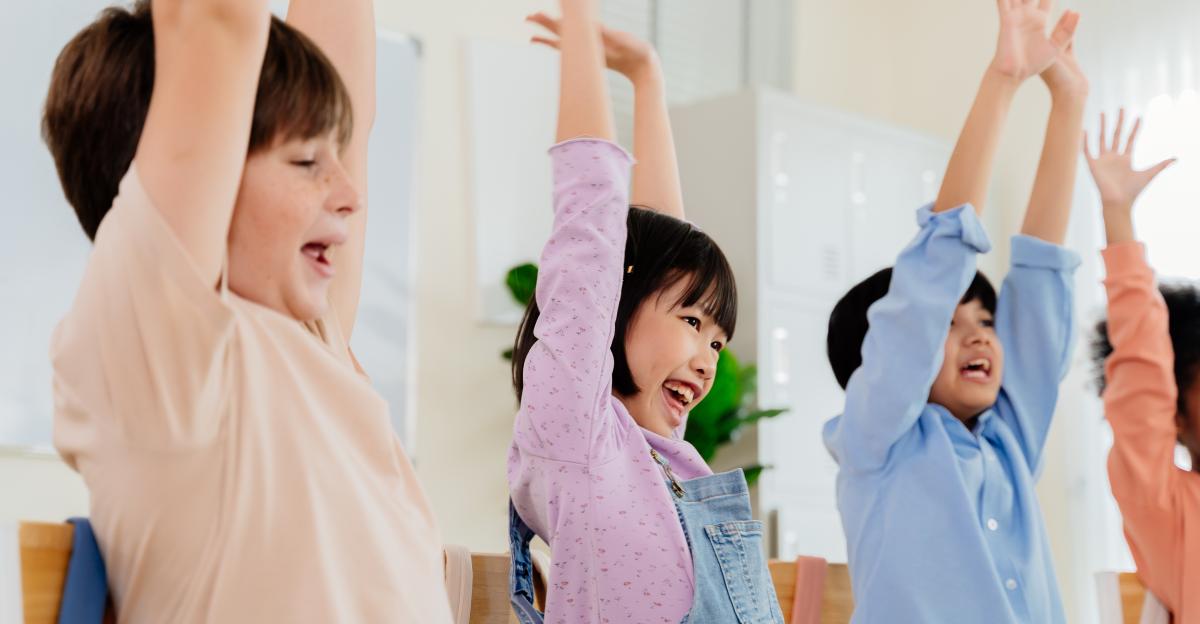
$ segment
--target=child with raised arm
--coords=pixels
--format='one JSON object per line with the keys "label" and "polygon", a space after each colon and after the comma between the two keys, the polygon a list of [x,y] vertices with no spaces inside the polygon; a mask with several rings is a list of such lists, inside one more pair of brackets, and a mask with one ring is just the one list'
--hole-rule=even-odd
{"label": "child with raised arm", "polygon": [[292,0],[287,23],[270,16],[266,0],[144,0],[128,8],[109,8],[65,46],[54,69],[42,127],[67,197],[94,246],[77,297],[53,337],[56,448],[90,488],[90,519],[101,547],[118,616],[122,622],[449,622],[440,544],[432,513],[388,418],[387,406],[358,368],[348,347],[361,274],[367,144],[375,107],[375,30],[371,0]]}
{"label": "child with raised arm", "polygon": [[[783,620],[763,555],[762,524],[751,519],[747,486],[740,471],[715,475],[682,436],[688,410],[710,390],[719,352],[732,334],[736,319],[736,289],[728,261],[709,237],[682,220],[682,202],[657,58],[646,44],[597,24],[595,0],[563,0],[561,20],[539,15],[530,18],[558,36],[540,40],[562,50],[558,143],[550,149],[554,179],[553,232],[543,251],[535,301],[527,311],[514,347],[513,380],[521,402],[509,456],[510,534],[513,558],[513,605],[522,623],[554,622],[583,623],[624,622],[778,624]],[[612,141],[613,123],[603,75],[605,60],[635,83],[635,151],[641,161],[633,170],[633,199],[663,212],[629,207],[630,157]],[[552,564],[545,616],[534,609],[528,543],[535,533],[551,546]]]}
{"label": "child with raised arm", "polygon": [[[950,161],[938,200],[918,213],[920,231],[893,266],[855,286],[835,307],[829,322],[828,353],[836,377],[846,391],[845,412],[825,425],[825,444],[839,464],[838,503],[847,540],[855,603],[854,622],[1004,623],[1065,621],[1034,485],[1061,380],[1069,365],[1073,333],[1072,278],[1078,256],[1061,247],[1067,228],[1087,84],[1074,59],[1071,43],[1079,15],[1067,12],[1049,38],[1046,34],[1051,2],[1000,1],[1000,41]],[[1014,94],[1023,81],[1040,73],[1054,98],[1039,170],[1020,235],[1013,237],[1011,267],[999,296],[976,268],[977,256],[991,248],[976,213],[982,212],[999,135]]]}
{"label": "child with raised arm", "polygon": [[[1143,172],[1132,168],[1132,154],[1141,123],[1138,119],[1125,145],[1121,145],[1125,115],[1121,110],[1111,141],[1108,136],[1106,119],[1102,118],[1099,150],[1095,156],[1087,149],[1090,169],[1101,196],[1107,245],[1102,253],[1107,272],[1108,318],[1100,324],[1094,345],[1106,415],[1114,434],[1108,464],[1111,489],[1122,513],[1126,537],[1143,583],[1172,613],[1177,624],[1200,623],[1200,600],[1194,590],[1200,586],[1200,473],[1200,401],[1200,285],[1190,282],[1158,286],[1152,268],[1147,264],[1145,247],[1135,236],[1132,218],[1133,205],[1146,186],[1174,161],[1164,161]],[[1180,470],[1174,463],[1176,444],[1183,444],[1192,459],[1192,471]]]}

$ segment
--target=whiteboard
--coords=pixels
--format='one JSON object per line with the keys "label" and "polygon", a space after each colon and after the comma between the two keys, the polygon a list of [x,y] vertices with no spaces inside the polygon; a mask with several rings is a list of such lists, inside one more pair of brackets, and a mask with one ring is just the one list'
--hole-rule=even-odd
{"label": "whiteboard", "polygon": [[[5,62],[5,97],[0,98],[0,186],[11,194],[2,209],[4,227],[0,227],[0,412],[0,446],[50,450],[52,418],[51,372],[48,351],[52,329],[69,307],[82,276],[90,246],[62,194],[52,160],[40,137],[41,110],[55,58],[64,44],[110,3],[102,0],[61,0],[49,3],[33,2],[12,3],[0,25],[0,57],[20,62]],[[378,49],[378,112],[371,143],[368,198],[370,213],[361,304],[352,344],[355,354],[391,407],[394,427],[406,443],[411,442],[411,361],[412,191],[420,46],[413,38],[380,33]]]}
{"label": "whiteboard", "polygon": [[471,199],[476,227],[475,263],[478,316],[487,323],[514,324],[520,321],[524,309],[514,301],[503,282],[509,269],[525,262],[537,263],[542,248],[550,234],[553,214],[551,168],[547,151],[554,142],[557,113],[559,59],[557,53],[528,44],[475,39],[466,44],[466,85],[471,174]]}

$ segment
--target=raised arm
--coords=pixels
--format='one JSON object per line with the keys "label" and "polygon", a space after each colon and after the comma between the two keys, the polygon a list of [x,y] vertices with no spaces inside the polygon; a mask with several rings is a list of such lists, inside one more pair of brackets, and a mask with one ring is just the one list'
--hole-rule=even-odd
{"label": "raised arm", "polygon": [[1059,384],[1069,368],[1075,332],[1073,274],[1079,263],[1078,255],[1060,246],[1065,239],[1074,192],[1083,115],[1088,89],[1087,80],[1074,57],[1073,38],[1080,15],[1067,11],[1060,20],[1051,39],[1069,42],[1060,52],[1056,62],[1040,74],[1051,92],[1052,104],[1039,167],[1020,235],[1013,239],[1010,269],[1000,290],[995,319],[997,335],[1004,348],[1006,363],[997,412],[1014,430],[1022,446],[1028,466],[1037,473],[1046,437],[1056,408]]}
{"label": "raised arm", "polygon": [[[601,25],[599,29],[608,67],[626,77],[632,83],[634,90],[634,155],[635,161],[630,202],[683,220],[684,216],[683,197],[675,148],[666,99],[664,78],[659,57],[650,44],[628,33],[608,28]],[[533,36],[533,42],[559,49],[560,21],[538,12],[527,19],[545,28],[552,36]]]}
{"label": "raised arm", "polygon": [[598,0],[562,0],[560,93],[556,140],[563,141],[580,137],[589,137],[612,141],[616,139],[610,99],[604,76],[604,47],[599,33],[597,17]]}
{"label": "raised arm", "polygon": [[861,349],[862,363],[847,382],[845,409],[834,430],[826,430],[828,444],[844,471],[871,472],[885,467],[892,447],[912,429],[929,400],[930,390],[944,357],[945,343],[955,308],[976,273],[976,256],[991,249],[978,217],[966,206],[937,214],[924,207],[921,212],[921,228],[916,238],[897,258],[886,295],[871,305],[867,313],[868,329]]}
{"label": "raised arm", "polygon": [[258,79],[265,51],[270,17],[266,0],[155,0],[152,4],[155,44],[155,77],[150,106],[134,160],[143,187],[193,261],[205,283],[217,285],[225,256],[227,236],[246,158]]}
{"label": "raised arm", "polygon": [[1134,203],[1143,190],[1162,172],[1175,163],[1175,158],[1165,160],[1146,170],[1138,171],[1132,167],[1132,155],[1142,123],[1140,118],[1136,120],[1125,145],[1120,146],[1126,114],[1125,110],[1121,108],[1111,142],[1108,137],[1106,114],[1101,113],[1099,151],[1094,157],[1088,137],[1084,136],[1084,149],[1089,168],[1101,197],[1106,235],[1110,246],[1135,240],[1132,217]]}
{"label": "raised arm", "polygon": [[1181,604],[1177,577],[1181,562],[1175,531],[1163,528],[1178,526],[1177,494],[1180,480],[1197,478],[1177,469],[1173,462],[1176,439],[1177,388],[1174,373],[1174,355],[1170,338],[1168,312],[1142,248],[1133,235],[1132,210],[1136,198],[1152,179],[1174,161],[1165,161],[1146,171],[1133,170],[1131,157],[1140,123],[1136,123],[1126,146],[1120,145],[1124,115],[1122,111],[1111,143],[1108,139],[1106,124],[1103,120],[1098,154],[1087,153],[1090,169],[1101,195],[1108,246],[1103,252],[1107,273],[1105,283],[1108,296],[1107,334],[1113,350],[1105,362],[1104,412],[1112,427],[1114,438],[1107,465],[1113,493],[1121,509],[1127,536],[1143,581],[1161,599],[1173,608]]}
{"label": "raised arm", "polygon": [[1073,40],[1080,14],[1068,11],[1061,18],[1051,38],[1055,41],[1068,41],[1067,45],[1059,54],[1056,62],[1040,74],[1051,92],[1052,106],[1045,137],[1043,150],[1032,193],[1021,230],[1023,234],[1056,244],[1062,244],[1065,239],[1074,191],[1078,160],[1078,148],[1083,132],[1083,117],[1088,91],[1088,82],[1075,57]]}
{"label": "raised arm", "polygon": [[353,132],[340,160],[355,184],[364,207],[348,219],[348,240],[334,252],[337,271],[330,288],[329,298],[348,341],[355,322],[361,287],[367,207],[368,143],[376,112],[376,29],[372,0],[291,0],[286,21],[314,41],[335,67],[349,93],[353,114]]}
{"label": "raised arm", "polygon": [[514,428],[514,443],[525,452],[562,461],[581,463],[602,460],[613,447],[597,444],[621,438],[611,434],[618,423],[611,406],[613,358],[611,349],[624,269],[630,160],[623,150],[612,142],[613,124],[604,77],[604,65],[594,13],[594,0],[563,0],[561,96],[558,136],[560,143],[551,149],[554,218],[550,237],[543,249],[535,296],[540,313],[533,327],[534,340],[523,362],[518,354],[513,361],[522,371],[521,407]]}
{"label": "raised arm", "polygon": [[1046,70],[1069,44],[1063,33],[1056,31],[1053,38],[1047,38],[1046,32],[1052,1],[998,0],[1000,31],[996,54],[983,79],[980,88],[951,157],[942,186],[934,206],[935,213],[969,203],[981,215],[985,204],[1000,136],[1017,88],[1027,79]]}

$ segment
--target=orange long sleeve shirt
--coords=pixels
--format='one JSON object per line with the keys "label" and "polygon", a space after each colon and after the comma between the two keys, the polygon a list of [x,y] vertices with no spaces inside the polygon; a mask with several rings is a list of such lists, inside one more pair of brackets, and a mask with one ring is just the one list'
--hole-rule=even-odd
{"label": "orange long sleeve shirt", "polygon": [[1109,246],[1102,254],[1107,268],[1108,332],[1114,350],[1106,362],[1105,412],[1115,435],[1108,462],[1111,486],[1123,516],[1125,532],[1143,584],[1173,612],[1176,624],[1200,624],[1200,474],[1184,471],[1174,465],[1178,389],[1174,375],[1174,354],[1168,328],[1168,313],[1141,243],[1129,242]]}

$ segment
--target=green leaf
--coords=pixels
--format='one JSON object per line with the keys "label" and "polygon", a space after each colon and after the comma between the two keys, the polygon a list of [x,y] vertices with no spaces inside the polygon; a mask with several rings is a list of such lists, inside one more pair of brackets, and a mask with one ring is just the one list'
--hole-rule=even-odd
{"label": "green leaf", "polygon": [[739,363],[729,350],[723,350],[720,355],[712,386],[705,398],[691,410],[689,418],[689,430],[692,423],[699,423],[701,427],[715,424],[722,416],[738,408],[742,399],[742,388]]}
{"label": "green leaf", "polygon": [[538,272],[538,267],[530,262],[511,268],[506,276],[505,283],[515,301],[522,306],[527,306],[534,297]]}
{"label": "green leaf", "polygon": [[514,351],[511,347],[502,351],[501,355],[503,359],[507,361],[511,361],[513,357]]}
{"label": "green leaf", "polygon": [[739,418],[739,426],[752,424],[760,420],[776,417],[788,411],[787,409],[770,409],[766,410],[756,410],[744,415]]}
{"label": "green leaf", "polygon": [[742,467],[748,486],[753,486],[760,477],[763,471],[771,467],[758,464],[751,465]]}

